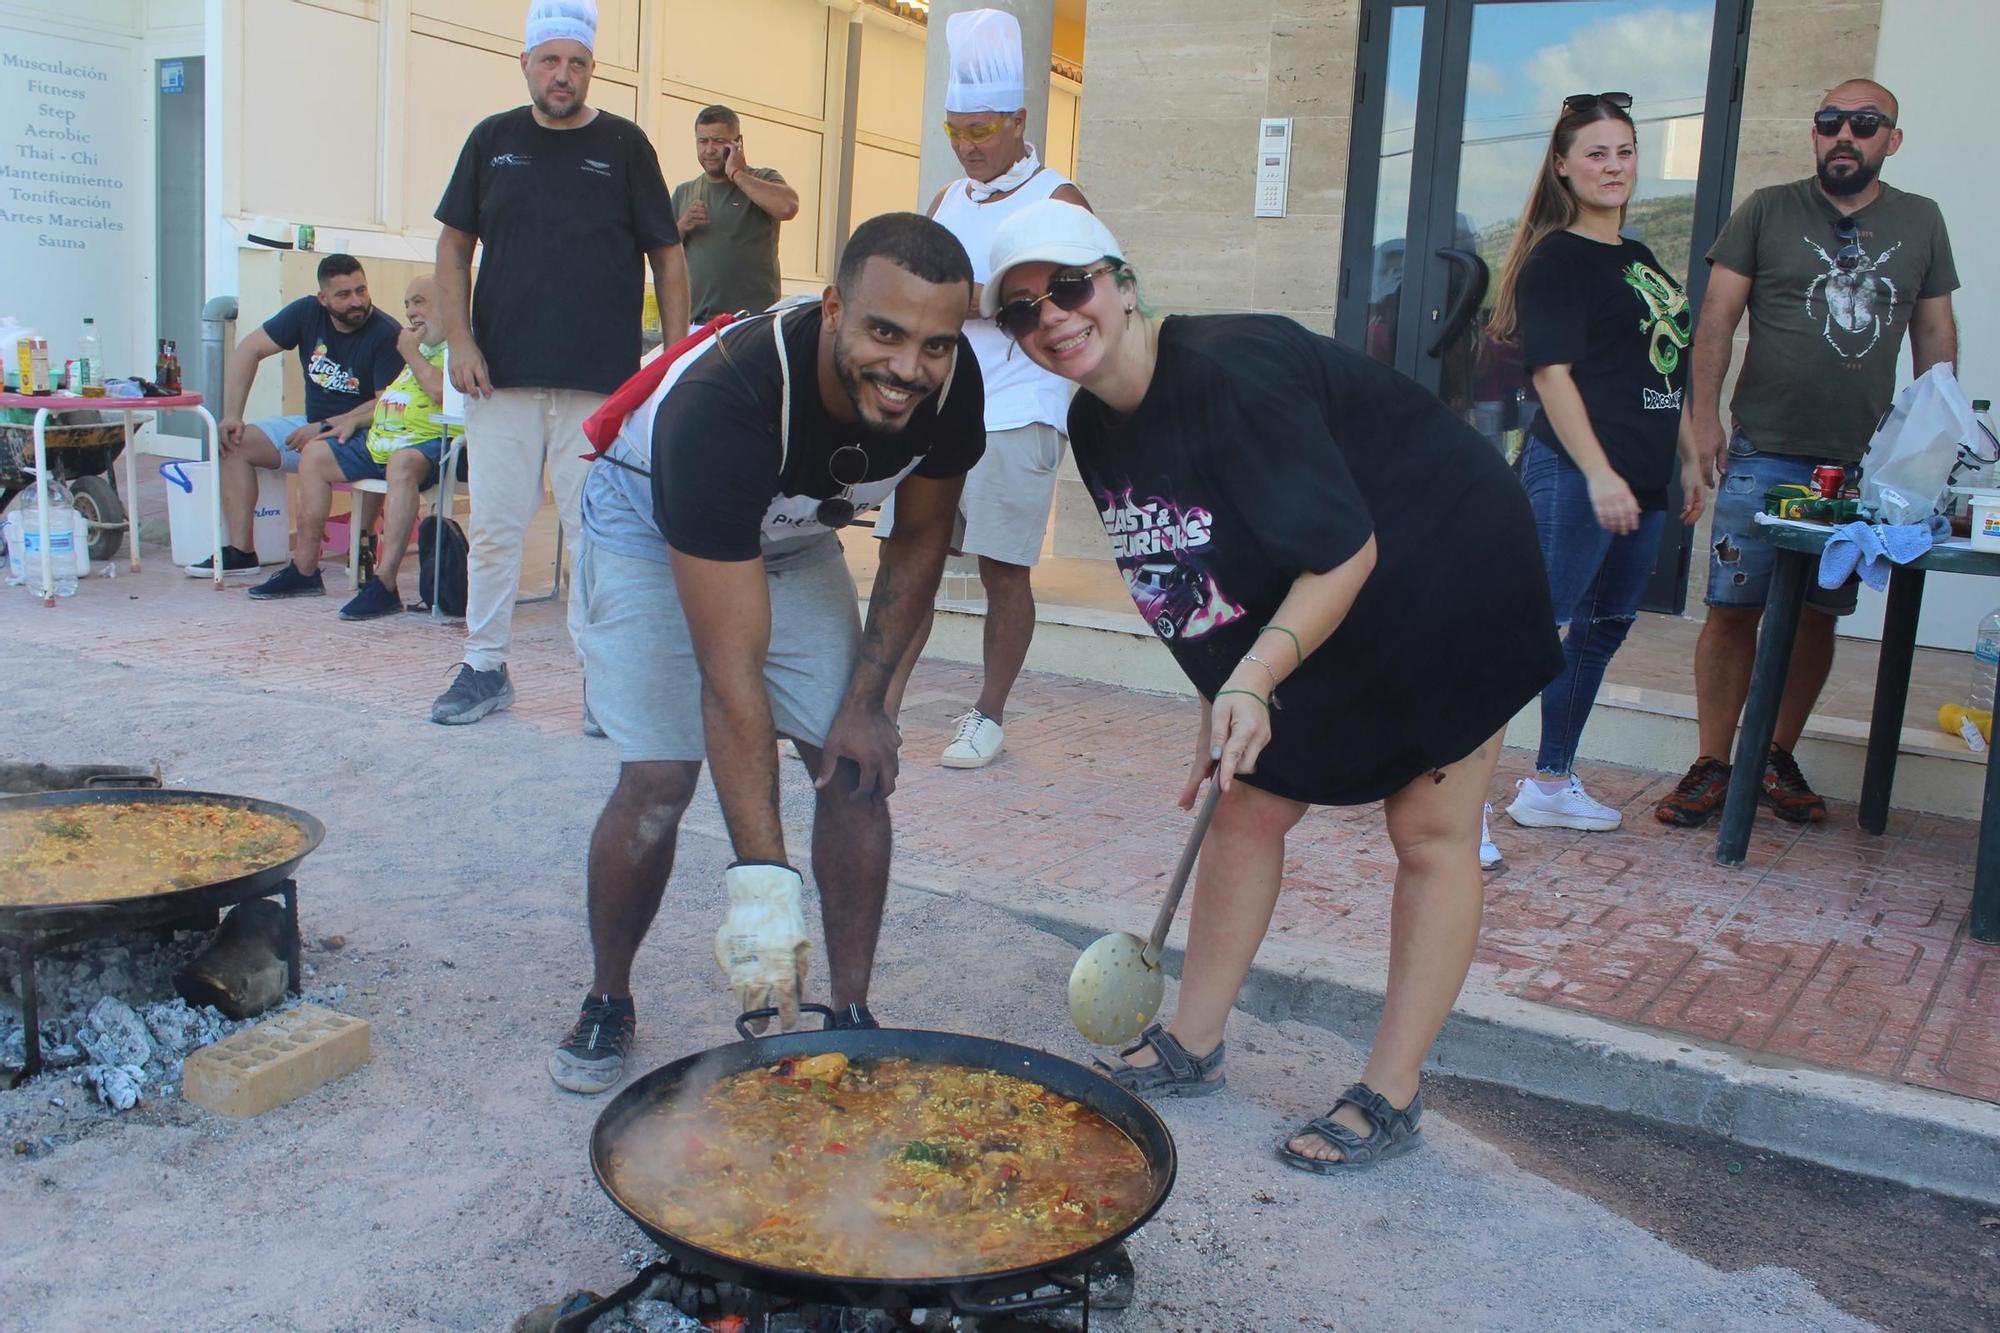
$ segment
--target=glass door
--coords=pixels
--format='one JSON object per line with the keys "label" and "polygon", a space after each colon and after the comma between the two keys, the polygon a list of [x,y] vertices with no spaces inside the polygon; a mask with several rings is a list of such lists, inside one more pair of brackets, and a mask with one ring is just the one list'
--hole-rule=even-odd
{"label": "glass door", "polygon": [[[1700,259],[1727,213],[1749,0],[1364,0],[1337,335],[1423,383],[1511,458],[1536,407],[1518,349],[1485,336],[1495,288],[1562,100],[1576,92],[1629,91],[1639,132],[1641,179],[1628,212],[1627,233],[1643,240],[1698,301],[1707,270]],[[1678,612],[1684,603],[1689,534],[1675,526],[1664,541],[1646,606]]]}

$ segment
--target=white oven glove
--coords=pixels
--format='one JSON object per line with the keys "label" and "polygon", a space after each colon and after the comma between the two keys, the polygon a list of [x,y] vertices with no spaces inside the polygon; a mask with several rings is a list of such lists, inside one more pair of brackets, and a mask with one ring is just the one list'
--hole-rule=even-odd
{"label": "white oven glove", "polygon": [[[782,864],[752,863],[731,865],[723,874],[730,905],[717,935],[716,956],[736,992],[741,1013],[770,1006],[780,1009],[781,1030],[790,1030],[798,1024],[798,1007],[808,968],[810,948],[802,906],[802,878],[796,870]],[[755,1020],[751,1030],[762,1033],[768,1020]]]}

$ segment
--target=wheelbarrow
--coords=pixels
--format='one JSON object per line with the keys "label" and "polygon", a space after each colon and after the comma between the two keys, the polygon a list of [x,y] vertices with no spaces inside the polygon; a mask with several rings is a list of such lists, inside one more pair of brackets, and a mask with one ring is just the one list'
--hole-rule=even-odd
{"label": "wheelbarrow", "polygon": [[[96,410],[80,409],[53,412],[45,429],[45,447],[53,482],[63,486],[88,525],[90,558],[95,563],[107,562],[121,550],[129,524],[128,510],[113,483],[113,466],[126,447],[125,428],[119,421],[105,421]],[[32,413],[29,421],[0,420],[0,512],[4,512],[17,496],[35,485]]]}

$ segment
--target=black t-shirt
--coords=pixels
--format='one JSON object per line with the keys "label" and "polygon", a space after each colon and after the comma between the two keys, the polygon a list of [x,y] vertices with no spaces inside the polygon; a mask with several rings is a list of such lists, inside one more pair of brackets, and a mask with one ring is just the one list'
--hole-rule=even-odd
{"label": "black t-shirt", "polygon": [[1272,741],[1250,782],[1285,797],[1321,804],[1359,804],[1385,798],[1423,773],[1463,758],[1502,729],[1563,665],[1534,523],[1521,488],[1495,449],[1422,387],[1368,357],[1279,316],[1170,317],[1161,329],[1155,373],[1140,407],[1122,419],[1087,390],[1076,395],[1069,418],[1072,447],[1137,606],[1200,693],[1212,699],[1303,572],[1328,572],[1376,540],[1377,565],[1339,629],[1278,689]]}
{"label": "black t-shirt", "polygon": [[768,320],[755,320],[724,332],[725,349],[712,349],[684,374],[660,404],[652,429],[652,502],[659,530],[673,549],[704,559],[772,561],[829,534],[813,517],[819,501],[843,493],[828,464],[834,451],[852,442],[864,448],[869,464],[852,497],[861,508],[877,505],[907,473],[941,479],[963,476],[985,449],[983,386],[976,356],[961,334],[954,370],[944,387],[916,409],[906,428],[894,436],[868,436],[831,418],[819,392],[816,360],[823,312],[816,306],[790,310],[783,326],[792,387],[789,449],[780,448],[782,373]]}
{"label": "black t-shirt", "polygon": [[[1645,509],[1664,509],[1674,472],[1693,313],[1685,292],[1643,243],[1628,238],[1613,246],[1561,230],[1543,239],[1521,270],[1517,288],[1517,311],[1524,360],[1529,367],[1568,364],[1606,458]],[[1562,443],[1543,409],[1530,427],[1537,437],[1561,450]]]}
{"label": "black t-shirt", "polygon": [[585,127],[555,131],[540,126],[526,106],[483,119],[470,133],[435,216],[444,225],[478,236],[482,249],[472,308],[473,331],[496,387],[568,388],[608,394],[636,372],[640,360],[647,252],[679,241],[670,198],[654,150],[638,125],[601,109]]}
{"label": "black t-shirt", "polygon": [[307,418],[318,422],[353,410],[378,394],[402,372],[404,362],[397,345],[402,326],[376,307],[361,328],[351,333],[340,330],[317,298],[307,295],[287,305],[263,324],[263,330],[281,350],[297,349],[304,376],[304,396]]}

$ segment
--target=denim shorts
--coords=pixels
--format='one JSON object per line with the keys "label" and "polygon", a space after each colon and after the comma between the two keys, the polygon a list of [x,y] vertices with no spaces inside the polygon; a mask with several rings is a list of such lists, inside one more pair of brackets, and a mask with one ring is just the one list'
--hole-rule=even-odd
{"label": "denim shorts", "polygon": [[[1759,453],[1741,433],[1735,433],[1728,446],[1727,471],[1715,496],[1706,600],[1707,606],[1762,610],[1768,598],[1777,549],[1756,536],[1755,514],[1762,513],[1766,489],[1780,484],[1811,485],[1813,469],[1832,460],[1805,456]],[[1807,580],[1806,604],[1836,616],[1851,613],[1857,605],[1859,583],[1853,577],[1837,589],[1822,588],[1814,577]]]}
{"label": "denim shorts", "polygon": [[[329,441],[331,451],[344,477],[350,482],[366,480],[387,480],[387,464],[375,460],[368,446],[366,433],[358,431],[346,441]],[[442,455],[443,440],[436,439],[398,447],[405,449],[415,449],[430,464],[418,489],[428,489],[437,479],[439,462]]]}
{"label": "denim shorts", "polygon": [[[303,415],[280,415],[261,419],[249,424],[268,438],[278,453],[281,471],[295,475],[299,466],[300,454],[286,443],[291,433],[308,424],[309,418]],[[367,430],[363,427],[350,436],[350,442],[365,442]]]}

